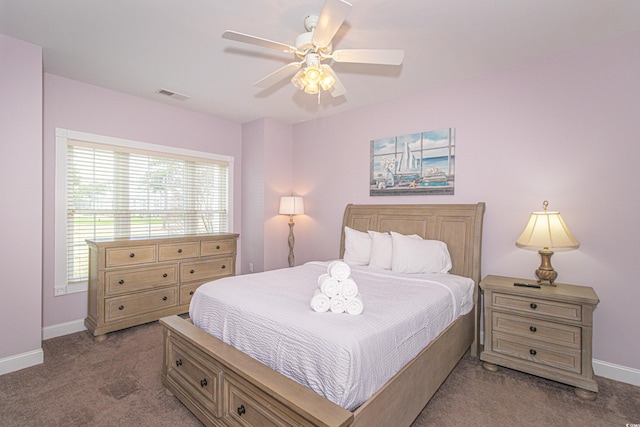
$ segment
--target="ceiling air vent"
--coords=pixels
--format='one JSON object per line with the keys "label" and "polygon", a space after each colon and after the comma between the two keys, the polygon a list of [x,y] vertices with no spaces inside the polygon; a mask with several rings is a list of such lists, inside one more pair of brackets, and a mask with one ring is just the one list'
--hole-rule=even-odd
{"label": "ceiling air vent", "polygon": [[169,90],[164,89],[160,89],[156,91],[156,93],[162,95],[167,96],[180,101],[184,101],[188,99],[190,99],[190,97],[185,95],[174,92]]}

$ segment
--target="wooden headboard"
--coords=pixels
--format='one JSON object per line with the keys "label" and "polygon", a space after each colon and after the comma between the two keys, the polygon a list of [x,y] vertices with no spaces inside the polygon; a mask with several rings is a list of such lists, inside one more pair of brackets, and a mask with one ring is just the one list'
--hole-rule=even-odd
{"label": "wooden headboard", "polygon": [[478,285],[480,281],[480,270],[483,216],[485,208],[485,203],[481,202],[476,204],[434,204],[362,205],[348,204],[345,210],[342,227],[340,247],[340,259],[344,254],[344,245],[345,241],[344,226],[363,231],[369,230],[383,232],[394,231],[405,235],[416,234],[426,239],[443,241],[447,244],[453,267],[450,273],[471,278]]}

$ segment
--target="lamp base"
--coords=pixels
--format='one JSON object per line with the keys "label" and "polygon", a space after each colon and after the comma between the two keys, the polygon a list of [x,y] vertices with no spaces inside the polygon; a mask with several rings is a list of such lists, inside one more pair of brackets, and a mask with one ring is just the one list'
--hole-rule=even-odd
{"label": "lamp base", "polygon": [[557,278],[558,274],[553,268],[551,264],[551,256],[555,253],[547,248],[544,248],[538,251],[541,257],[541,265],[535,272],[537,279],[537,283],[541,285],[545,282],[549,282],[549,285],[555,286],[554,282]]}

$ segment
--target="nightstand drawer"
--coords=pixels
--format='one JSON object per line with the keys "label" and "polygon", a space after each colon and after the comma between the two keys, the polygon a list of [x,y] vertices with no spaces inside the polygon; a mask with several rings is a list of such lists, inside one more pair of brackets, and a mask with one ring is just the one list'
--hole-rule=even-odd
{"label": "nightstand drawer", "polygon": [[492,350],[493,352],[533,362],[550,367],[579,374],[581,373],[581,350],[565,347],[542,341],[530,339],[514,335],[494,331],[492,338]]}
{"label": "nightstand drawer", "polygon": [[542,341],[579,349],[581,348],[581,340],[582,328],[575,326],[552,322],[494,311],[492,315],[492,326],[494,332],[502,332]]}
{"label": "nightstand drawer", "polygon": [[495,309],[502,309],[543,316],[551,318],[581,322],[582,318],[582,305],[542,299],[532,297],[528,297],[497,292],[492,292],[491,306]]}

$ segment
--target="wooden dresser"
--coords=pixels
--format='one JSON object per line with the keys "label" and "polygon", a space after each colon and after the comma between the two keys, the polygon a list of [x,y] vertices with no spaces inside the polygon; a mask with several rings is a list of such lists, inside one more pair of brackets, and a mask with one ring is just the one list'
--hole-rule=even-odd
{"label": "wooden dresser", "polygon": [[535,284],[535,281],[509,277],[487,276],[479,283],[484,295],[484,350],[480,356],[484,368],[490,371],[496,371],[499,365],[575,386],[575,392],[581,399],[594,400],[599,388],[593,377],[592,362],[592,314],[599,301],[595,291],[590,287],[562,284],[555,286],[543,285],[539,288],[514,286],[515,282]]}
{"label": "wooden dresser", "polygon": [[235,274],[237,233],[216,234],[142,239],[122,239],[87,241],[89,253],[88,314],[84,323],[97,342],[106,339],[106,333],[157,320],[164,316],[188,312],[192,294],[197,287],[206,282]]}

